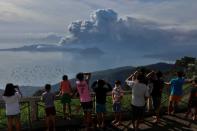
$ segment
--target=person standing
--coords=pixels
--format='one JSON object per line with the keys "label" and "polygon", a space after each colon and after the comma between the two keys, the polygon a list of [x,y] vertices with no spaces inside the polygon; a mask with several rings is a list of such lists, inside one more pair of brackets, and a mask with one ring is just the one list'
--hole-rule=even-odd
{"label": "person standing", "polygon": [[117,126],[121,125],[122,114],[121,107],[121,101],[123,97],[124,93],[122,89],[121,83],[122,82],[118,80],[116,81],[115,82],[115,87],[113,88],[112,95],[113,106],[113,110],[115,114],[115,120],[111,122],[113,123],[111,124],[115,124],[115,126]]}
{"label": "person standing", "polygon": [[187,118],[190,113],[192,115],[192,119],[195,121],[196,120],[197,110],[197,78],[194,78],[192,83],[192,87],[191,87],[189,99],[188,104],[188,113],[187,111],[186,116]]}
{"label": "person standing", "polygon": [[[66,119],[70,119],[71,115],[71,104],[70,106],[71,100],[71,96],[72,94],[70,80],[69,82],[68,77],[69,76],[65,75],[62,77],[62,81],[60,83],[60,91],[59,95],[61,96],[61,102],[63,105],[63,110],[64,118]],[[68,109],[68,114],[67,112]]]}
{"label": "person standing", "polygon": [[12,83],[8,83],[6,86],[3,96],[3,100],[5,101],[6,110],[7,122],[8,127],[8,131],[13,131],[13,125],[15,126],[16,130],[16,131],[20,131],[21,130],[20,113],[20,109],[19,100],[21,99],[22,95],[18,86],[14,86]]}
{"label": "person standing", "polygon": [[84,121],[86,125],[87,123],[87,127],[90,127],[92,123],[91,112],[92,114],[93,105],[92,101],[91,94],[88,84],[88,82],[90,78],[91,74],[89,73],[78,73],[76,76],[77,79],[76,84],[78,93],[80,98],[81,106],[83,108],[84,114]]}
{"label": "person standing", "polygon": [[139,127],[140,122],[143,118],[144,113],[145,109],[145,105],[146,101],[149,96],[149,90],[148,86],[144,83],[145,77],[145,75],[139,72],[135,72],[135,73],[128,77],[126,80],[127,86],[128,84],[131,88],[132,92],[131,104],[132,108],[132,121],[133,129],[136,131],[140,128]]}
{"label": "person standing", "polygon": [[156,71],[158,72],[155,72],[156,79],[154,80],[153,81],[153,88],[151,94],[153,102],[153,106],[154,114],[153,118],[154,118],[153,122],[155,123],[159,122],[159,116],[161,103],[162,93],[164,86],[164,80],[162,78],[163,75],[161,71]]}
{"label": "person standing", "polygon": [[55,131],[55,118],[56,112],[54,103],[55,99],[55,94],[51,92],[51,86],[50,84],[46,84],[45,87],[45,91],[42,95],[42,98],[41,98],[43,101],[45,105],[46,120],[47,130],[50,131],[52,130]]}
{"label": "person standing", "polygon": [[177,106],[180,101],[183,94],[183,84],[187,82],[190,82],[190,80],[186,80],[183,76],[183,72],[179,71],[176,73],[177,77],[170,80],[170,82],[165,82],[166,85],[170,86],[170,94],[169,98],[168,113],[170,115],[175,113]]}
{"label": "person standing", "polygon": [[105,81],[103,80],[98,80],[94,82],[93,83],[91,87],[95,93],[96,97],[96,107],[97,121],[98,125],[97,123],[97,127],[102,127],[102,129],[105,125],[105,121],[106,105],[106,99],[107,93],[111,91],[112,89],[111,85]]}

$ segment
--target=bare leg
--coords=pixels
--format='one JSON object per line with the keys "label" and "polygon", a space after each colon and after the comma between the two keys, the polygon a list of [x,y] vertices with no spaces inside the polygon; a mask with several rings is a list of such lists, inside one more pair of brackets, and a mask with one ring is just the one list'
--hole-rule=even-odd
{"label": "bare leg", "polygon": [[7,123],[8,127],[8,131],[13,131],[12,127],[13,125],[13,118],[8,118]]}
{"label": "bare leg", "polygon": [[50,117],[48,115],[46,118],[46,123],[47,131],[49,131],[50,127]]}
{"label": "bare leg", "polygon": [[173,102],[171,101],[169,101],[168,110],[168,112],[169,116],[174,109],[173,108],[173,104],[172,106]]}
{"label": "bare leg", "polygon": [[118,120],[121,125],[122,119],[122,112],[119,112],[118,115],[118,117],[119,115]]}
{"label": "bare leg", "polygon": [[71,117],[71,106],[69,102],[68,105],[68,114],[69,112],[68,116]]}
{"label": "bare leg", "polygon": [[63,105],[63,113],[65,119],[66,117],[66,105],[67,104]]}
{"label": "bare leg", "polygon": [[86,126],[88,122],[87,121],[87,112],[84,112],[84,123]]}
{"label": "bare leg", "polygon": [[19,118],[15,118],[16,131],[21,131],[21,123]]}
{"label": "bare leg", "polygon": [[134,131],[136,127],[135,122],[137,121],[133,120],[132,119],[132,124]]}
{"label": "bare leg", "polygon": [[137,131],[139,129],[140,119],[137,119],[136,124],[136,126],[135,131]]}
{"label": "bare leg", "polygon": [[174,114],[177,109],[178,107],[178,102],[176,100],[174,103]]}
{"label": "bare leg", "polygon": [[102,122],[100,121],[102,121],[101,118],[101,113],[97,113],[97,121],[98,127],[100,127]]}
{"label": "bare leg", "polygon": [[102,113],[101,116],[101,127],[105,127],[105,113]]}
{"label": "bare leg", "polygon": [[55,131],[55,116],[53,115],[50,116],[50,120],[52,123],[53,127],[53,131]]}
{"label": "bare leg", "polygon": [[91,112],[87,112],[87,119],[86,119],[89,127],[90,126],[91,126],[92,121],[91,118]]}

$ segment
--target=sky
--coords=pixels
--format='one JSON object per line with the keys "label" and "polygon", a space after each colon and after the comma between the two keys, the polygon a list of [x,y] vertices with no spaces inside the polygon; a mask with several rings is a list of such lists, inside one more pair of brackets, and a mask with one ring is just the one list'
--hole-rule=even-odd
{"label": "sky", "polygon": [[[197,39],[197,16],[195,12],[197,12],[197,0],[63,0],[0,0],[0,47],[3,42],[8,42],[16,41],[25,43],[25,40],[37,40],[41,43],[50,41],[56,46],[44,46],[39,44],[37,45],[21,47],[18,49],[9,49],[7,50],[28,51],[62,51],[65,49],[60,46],[66,46],[66,50],[72,52],[74,47],[76,51],[81,51],[81,47],[86,50],[86,49],[105,53],[110,51],[112,55],[117,52],[117,49],[122,49],[124,56],[129,55],[130,49],[137,51],[137,53],[143,53],[143,56],[166,59],[176,59],[187,55],[196,57]],[[110,50],[112,46],[114,50]]]}
{"label": "sky", "polygon": [[79,20],[88,19],[91,12],[98,9],[104,9],[111,8],[119,14],[119,17],[131,16],[136,18],[145,19],[168,25],[169,26],[165,28],[170,28],[177,27],[187,29],[197,29],[197,19],[196,15],[197,9],[197,0],[62,0],[1,0],[0,3],[0,39],[14,37],[21,38],[29,36],[30,37],[37,37],[40,35],[47,34],[52,32],[64,35],[68,33],[67,27],[72,21]]}

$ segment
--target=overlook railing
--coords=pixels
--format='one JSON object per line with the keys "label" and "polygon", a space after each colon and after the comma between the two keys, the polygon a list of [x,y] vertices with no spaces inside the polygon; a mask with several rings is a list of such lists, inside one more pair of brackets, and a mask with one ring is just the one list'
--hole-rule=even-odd
{"label": "overlook railing", "polygon": [[[28,97],[26,98],[22,98],[20,102],[21,108],[21,117],[22,127],[25,128],[32,129],[32,126],[33,122],[44,119],[45,115],[44,109],[44,105],[42,101],[41,102],[41,97]],[[130,106],[131,100],[131,91],[126,91],[125,90],[124,95],[122,102],[122,107],[123,113],[129,113],[131,110],[131,104]],[[82,116],[83,112],[82,113],[82,108],[80,108],[80,105],[79,98],[73,98],[71,104],[71,110],[72,116],[78,116],[78,117]],[[0,104],[0,129],[4,129],[6,128],[6,124],[5,105],[3,101],[1,99]],[[55,101],[56,113],[57,118],[62,117],[63,119],[63,109],[62,105],[60,101],[60,97],[57,97]],[[111,93],[109,93],[107,99],[106,107],[107,109],[107,114],[111,114],[112,112],[112,106]],[[166,89],[165,88],[162,98],[162,102],[161,100],[162,105],[161,106],[166,108],[164,109],[166,109],[168,101],[168,94]],[[187,102],[187,98],[183,98],[180,106],[186,106]],[[189,87],[185,88],[184,89],[185,94],[188,94],[189,92]],[[95,103],[95,95],[96,94],[92,93],[92,98],[93,102]],[[93,109],[93,114],[95,114],[95,105],[94,103]]]}

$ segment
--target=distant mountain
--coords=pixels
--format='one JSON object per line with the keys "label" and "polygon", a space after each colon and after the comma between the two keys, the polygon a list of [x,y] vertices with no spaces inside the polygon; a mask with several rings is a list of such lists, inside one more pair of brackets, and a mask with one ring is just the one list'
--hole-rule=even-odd
{"label": "distant mountain", "polygon": [[31,96],[38,90],[42,89],[42,87],[38,87],[37,85],[37,87],[33,86],[20,86],[20,89],[23,96]]}
{"label": "distant mountain", "polygon": [[[170,70],[174,68],[174,65],[172,64],[161,63],[157,63],[157,64],[148,65],[139,67],[135,67],[129,66],[121,67],[113,69],[109,69],[100,71],[92,72],[91,80],[90,81],[90,86],[95,80],[102,79],[103,79],[107,81],[111,84],[114,85],[115,80],[120,80],[123,84],[125,80],[125,79],[138,68],[145,68],[151,70],[161,70],[163,72]],[[59,83],[56,84],[52,86],[53,91],[58,91],[59,89]],[[71,79],[71,84],[74,89],[75,86],[75,79]],[[37,93],[40,93],[40,91],[37,91]]]}
{"label": "distant mountain", "polygon": [[175,67],[174,64],[160,63],[156,63],[158,64],[154,64],[143,66],[141,66],[151,70],[159,70],[163,72],[167,71],[174,68]]}

